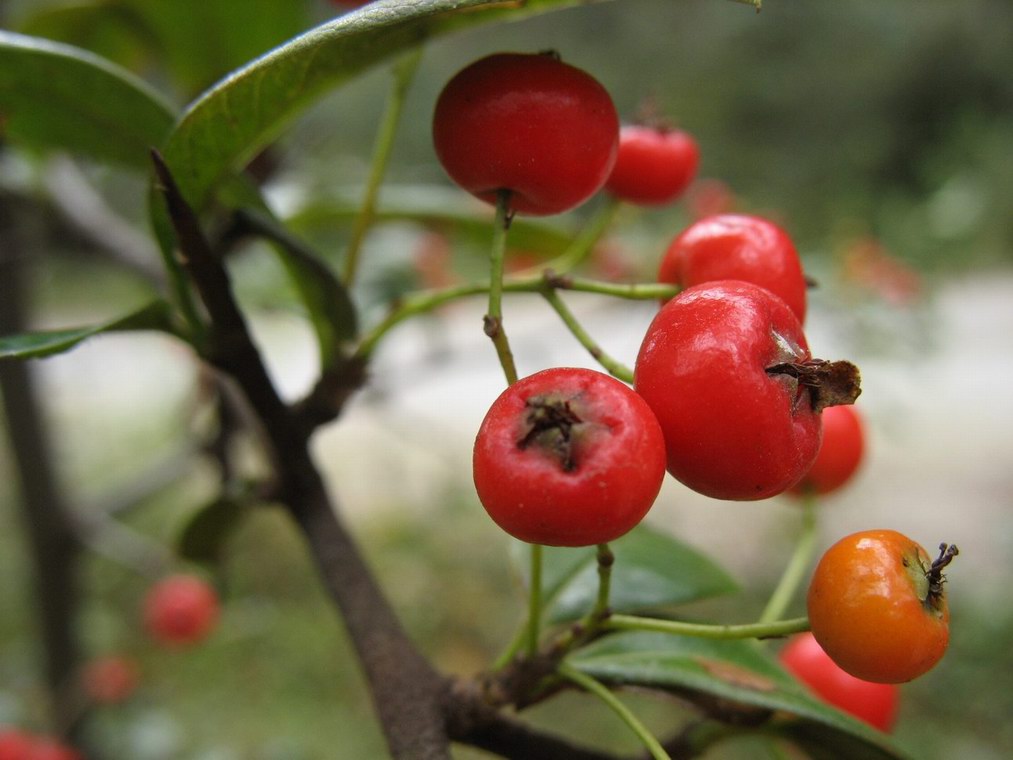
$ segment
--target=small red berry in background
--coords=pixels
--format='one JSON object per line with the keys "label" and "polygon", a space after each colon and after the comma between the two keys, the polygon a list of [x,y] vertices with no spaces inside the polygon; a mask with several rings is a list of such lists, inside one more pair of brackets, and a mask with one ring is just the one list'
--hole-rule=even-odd
{"label": "small red berry in background", "polygon": [[820,450],[812,466],[800,482],[789,490],[797,496],[812,493],[823,495],[836,491],[850,481],[860,466],[864,451],[864,430],[860,417],[854,406],[834,406],[824,410],[822,414],[823,435]]}
{"label": "small red berry in background", "polygon": [[35,744],[35,739],[28,734],[12,728],[0,727],[0,760],[28,760],[31,756],[31,752]]}
{"label": "small red berry in background", "polygon": [[875,683],[859,679],[842,670],[825,652],[810,632],[792,637],[780,653],[780,659],[785,668],[827,703],[885,732],[890,732],[896,721],[900,696],[899,687],[894,684]]}
{"label": "small red berry in background", "polygon": [[807,606],[812,633],[820,645],[841,668],[857,678],[880,683],[899,683],[911,680],[931,669],[942,657],[948,646],[950,617],[942,571],[957,553],[956,546],[941,545],[939,557],[933,561],[921,546],[904,535],[892,530],[872,530],[853,534],[842,539],[828,549],[814,570],[807,597]]}
{"label": "small red berry in background", "polygon": [[144,600],[143,613],[145,625],[149,633],[159,642],[169,645],[193,644],[205,638],[215,626],[219,615],[219,604],[217,595],[210,585],[196,576],[180,574],[167,577],[156,584],[149,590]]}
{"label": "small red berry in background", "polygon": [[686,202],[691,216],[696,220],[720,214],[731,213],[737,205],[736,197],[729,186],[721,180],[713,178],[695,180],[687,195]]}
{"label": "small red berry in background", "polygon": [[801,323],[805,319],[807,285],[797,251],[786,231],[773,223],[760,217],[737,214],[722,214],[701,219],[682,232],[672,241],[661,262],[658,274],[658,281],[688,287],[709,281],[730,279],[747,281],[770,290],[786,302]]}
{"label": "small red berry in background", "polygon": [[618,199],[644,206],[660,206],[672,202],[683,193],[695,177],[700,157],[698,145],[691,135],[681,130],[634,125],[621,127],[617,160],[605,186],[606,190]]}
{"label": "small red berry in background", "polygon": [[527,542],[556,546],[588,546],[615,540],[636,526],[650,509],[660,489],[665,471],[664,437],[651,410],[628,386],[601,372],[576,368],[553,368],[525,377],[505,390],[491,406],[476,437],[473,460],[474,479],[479,499],[493,520],[510,535]]}
{"label": "small red berry in background", "polygon": [[82,685],[86,694],[96,703],[105,704],[114,704],[122,702],[134,692],[139,681],[139,669],[133,660],[121,655],[110,655],[91,660],[86,664],[82,673]]}
{"label": "small red berry in background", "polygon": [[84,756],[77,751],[60,742],[50,739],[43,738],[35,741],[30,753],[24,760],[85,760]]}
{"label": "small red berry in background", "polygon": [[794,314],[782,300],[764,288],[742,281],[717,281],[686,289],[662,307],[647,331],[635,365],[635,388],[655,413],[664,432],[669,472],[679,481],[701,493],[718,499],[749,500],[768,498],[794,485],[810,467],[820,446],[820,414],[814,410],[814,392],[790,373],[793,368],[804,369],[812,360],[802,329]]}
{"label": "small red berry in background", "polygon": [[498,53],[475,62],[454,76],[439,95],[433,118],[433,135],[436,154],[449,176],[464,189],[489,203],[496,203],[499,190],[511,191],[510,208],[515,211],[535,216],[561,213],[582,203],[601,188],[613,167],[618,147],[619,119],[608,92],[592,76],[547,54]]}

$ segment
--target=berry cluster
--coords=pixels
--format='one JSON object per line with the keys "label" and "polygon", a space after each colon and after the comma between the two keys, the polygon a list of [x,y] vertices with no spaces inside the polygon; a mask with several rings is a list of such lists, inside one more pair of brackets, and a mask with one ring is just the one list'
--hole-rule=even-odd
{"label": "berry cluster", "polygon": [[[657,282],[672,285],[675,295],[664,303],[643,338],[629,386],[594,370],[555,367],[511,383],[490,409],[475,440],[473,471],[478,497],[494,521],[512,536],[531,543],[564,546],[602,545],[628,532],[644,517],[658,493],[665,469],[689,488],[715,498],[739,501],[765,499],[785,492],[808,498],[840,489],[855,474],[863,454],[863,427],[851,405],[859,394],[857,367],[812,358],[804,333],[807,281],[795,247],[785,230],[767,219],[744,214],[721,213],[701,218],[675,237],[661,259]],[[670,203],[684,192],[698,169],[699,149],[688,133],[668,128],[621,126],[607,91],[591,77],[550,54],[501,53],[477,61],[451,79],[437,101],[432,124],[436,153],[452,180],[486,202],[508,205],[510,214],[548,215],[569,210],[603,189],[615,200],[650,206]],[[890,531],[871,531],[846,538],[826,553],[813,578],[807,602],[813,636],[809,654],[799,654],[800,642],[785,650],[784,659],[794,670],[818,648],[852,676],[870,681],[899,682],[921,675],[942,656],[947,640],[948,613],[941,571],[957,551],[947,546],[933,563],[913,541]],[[876,717],[850,710],[884,729],[893,721],[893,691],[883,691]],[[498,319],[486,327],[504,358],[502,324]],[[816,691],[845,710],[852,702],[833,702],[826,677],[817,678]]]}

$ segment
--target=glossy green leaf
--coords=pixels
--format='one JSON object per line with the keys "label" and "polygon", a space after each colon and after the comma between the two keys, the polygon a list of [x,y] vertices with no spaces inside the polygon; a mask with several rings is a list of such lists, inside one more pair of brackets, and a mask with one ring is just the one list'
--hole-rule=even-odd
{"label": "glossy green leaf", "polygon": [[0,30],[0,134],[13,142],[41,149],[63,149],[102,161],[109,161],[147,169],[149,146],[160,144],[170,132],[174,119],[173,109],[153,89],[125,70],[89,52],[63,44]]}
{"label": "glossy green leaf", "polygon": [[[671,536],[642,524],[625,536],[609,545],[615,557],[611,579],[610,607],[614,612],[623,613],[671,607],[735,591],[737,587],[732,578],[709,558]],[[595,603],[598,587],[596,548],[573,549],[546,547],[543,551],[543,593],[551,622],[575,620],[588,613]]]}
{"label": "glossy green leaf", "polygon": [[225,497],[221,497],[204,506],[193,515],[184,527],[177,542],[177,551],[182,558],[195,562],[206,564],[215,564],[219,561],[226,541],[250,512],[250,507],[244,503]]}
{"label": "glossy green leaf", "polygon": [[[405,222],[453,236],[486,252],[492,233],[493,217],[491,207],[487,213],[465,208],[461,202],[461,193],[448,194],[445,188],[427,187],[408,187],[385,190],[383,203],[376,210],[374,217],[376,224]],[[557,226],[516,217],[511,223],[509,243],[511,248],[536,254],[548,258],[561,254],[572,240],[572,235]],[[349,198],[315,202],[288,218],[287,222],[295,228],[309,231],[351,227],[359,212],[359,198]]]}
{"label": "glossy green leaf", "polygon": [[685,694],[690,692],[736,703],[755,710],[758,720],[769,710],[768,727],[807,745],[823,743],[824,751],[832,747],[832,756],[841,760],[883,760],[909,757],[905,751],[886,735],[822,702],[810,694],[777,664],[767,649],[757,642],[740,640],[724,641],[656,633],[630,632],[607,637],[573,654],[568,661],[583,672],[611,685],[637,685]]}
{"label": "glossy green leaf", "polygon": [[68,351],[90,337],[104,333],[114,332],[148,330],[173,331],[170,309],[166,301],[158,300],[122,317],[101,324],[77,328],[27,333],[0,337],[0,359],[21,359],[40,358]]}
{"label": "glossy green leaf", "polygon": [[218,183],[253,157],[293,119],[321,95],[375,65],[440,34],[494,20],[523,17],[537,12],[584,3],[588,0],[530,0],[518,4],[492,0],[378,0],[309,31],[276,48],[221,81],[188,108],[164,148],[164,156],[187,200],[197,209],[204,207]]}

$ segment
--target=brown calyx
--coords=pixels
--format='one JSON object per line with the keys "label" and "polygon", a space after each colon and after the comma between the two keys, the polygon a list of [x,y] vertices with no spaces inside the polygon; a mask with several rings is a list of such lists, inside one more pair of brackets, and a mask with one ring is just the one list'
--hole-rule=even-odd
{"label": "brown calyx", "polygon": [[583,422],[572,409],[568,400],[537,397],[525,401],[528,412],[525,420],[528,429],[524,436],[517,441],[518,448],[525,449],[534,443],[558,459],[564,472],[572,472],[576,467],[574,452],[573,427]]}
{"label": "brown calyx", "polygon": [[940,555],[932,563],[926,575],[929,585],[929,603],[935,602],[943,596],[943,586],[946,580],[943,571],[959,553],[957,546],[943,542],[939,546]]}
{"label": "brown calyx", "polygon": [[777,363],[766,368],[766,372],[771,375],[781,374],[793,378],[798,382],[800,392],[803,387],[808,389],[813,411],[817,413],[830,406],[853,404],[861,393],[861,378],[859,368],[847,360],[830,361],[818,359],[811,359],[806,361]]}

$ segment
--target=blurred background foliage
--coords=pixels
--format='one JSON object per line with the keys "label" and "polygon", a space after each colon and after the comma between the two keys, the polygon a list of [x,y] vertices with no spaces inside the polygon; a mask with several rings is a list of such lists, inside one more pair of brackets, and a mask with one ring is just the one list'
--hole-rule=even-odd
{"label": "blurred background foliage", "polygon": [[[839,0],[831,4],[767,0],[762,13],[720,0],[625,0],[584,6],[441,39],[427,49],[408,100],[383,198],[386,206],[475,215],[475,205],[450,187],[432,153],[429,130],[432,103],[445,80],[470,61],[492,51],[554,49],[604,82],[627,120],[647,103],[698,138],[703,153],[700,178],[686,201],[671,209],[625,212],[614,240],[627,278],[651,278],[660,248],[702,208],[731,208],[770,215],[791,230],[809,269],[826,282],[849,340],[863,335],[878,353],[912,355],[941,339],[920,298],[948,279],[970,275],[1007,276],[1013,248],[1013,6],[1008,0]],[[216,576],[229,600],[221,632],[207,645],[188,654],[158,651],[138,635],[134,610],[148,580],[99,555],[87,555],[81,632],[88,652],[126,651],[140,659],[145,678],[134,701],[99,711],[93,729],[111,758],[216,760],[383,757],[382,743],[341,629],[294,532],[279,515],[264,509],[232,536]],[[355,512],[356,530],[413,634],[443,667],[466,674],[484,666],[508,638],[521,606],[506,551],[489,551],[489,527],[467,486],[465,467],[436,447],[411,503]],[[0,0],[0,27],[76,44],[108,57],[144,77],[180,107],[234,68],[337,12],[330,3],[287,0],[110,0],[77,3]],[[55,365],[42,376],[60,479],[72,500],[86,506],[118,492],[202,427],[200,382],[181,350],[158,338],[144,344],[107,337],[89,365]],[[1004,575],[994,568],[993,594],[964,605],[960,636],[940,672],[907,687],[899,734],[920,757],[1001,758],[1013,753],[1010,641],[1013,624]],[[259,161],[271,201],[323,252],[340,252],[363,183],[390,76],[382,67],[330,94],[299,119]],[[82,242],[51,228],[50,163],[13,148],[0,155],[0,188],[34,199],[46,259],[34,268],[32,318],[41,327],[108,317],[110,304],[130,304],[151,285],[113,265],[81,256]],[[12,457],[0,446],[0,723],[38,721],[41,701],[31,582]],[[449,256],[459,276],[478,273],[485,242],[459,225],[447,243],[410,224],[383,225],[371,235],[360,304],[378,304],[428,280],[418,256]],[[261,336],[278,350],[274,367],[283,386],[305,377],[307,336],[293,325],[279,270],[266,256],[251,255],[234,264],[243,301],[276,314]],[[125,516],[134,530],[170,544],[197,506],[213,497],[214,473],[199,465],[184,468]],[[76,166],[111,208],[140,229],[145,223],[145,179],[100,166]],[[591,703],[576,696],[535,713],[548,726],[586,716],[574,733],[630,750],[625,734]],[[537,224],[530,239],[543,256],[596,207]],[[428,354],[410,371],[436,374],[452,344],[438,319],[430,325]],[[644,701],[652,726],[679,722],[682,707]],[[158,391],[128,382],[138,362],[150,362],[161,375]],[[414,474],[389,451],[379,465],[362,466],[370,479],[385,468],[414,483]],[[760,595],[706,607],[703,613],[739,618]],[[748,744],[721,748],[713,757],[761,757],[773,749]],[[363,400],[380,408],[397,385],[382,375]],[[369,484],[352,485],[352,500],[370,506],[385,496],[359,497]],[[412,426],[392,412],[384,419],[396,435]],[[772,585],[780,562],[774,556],[758,580]]]}

